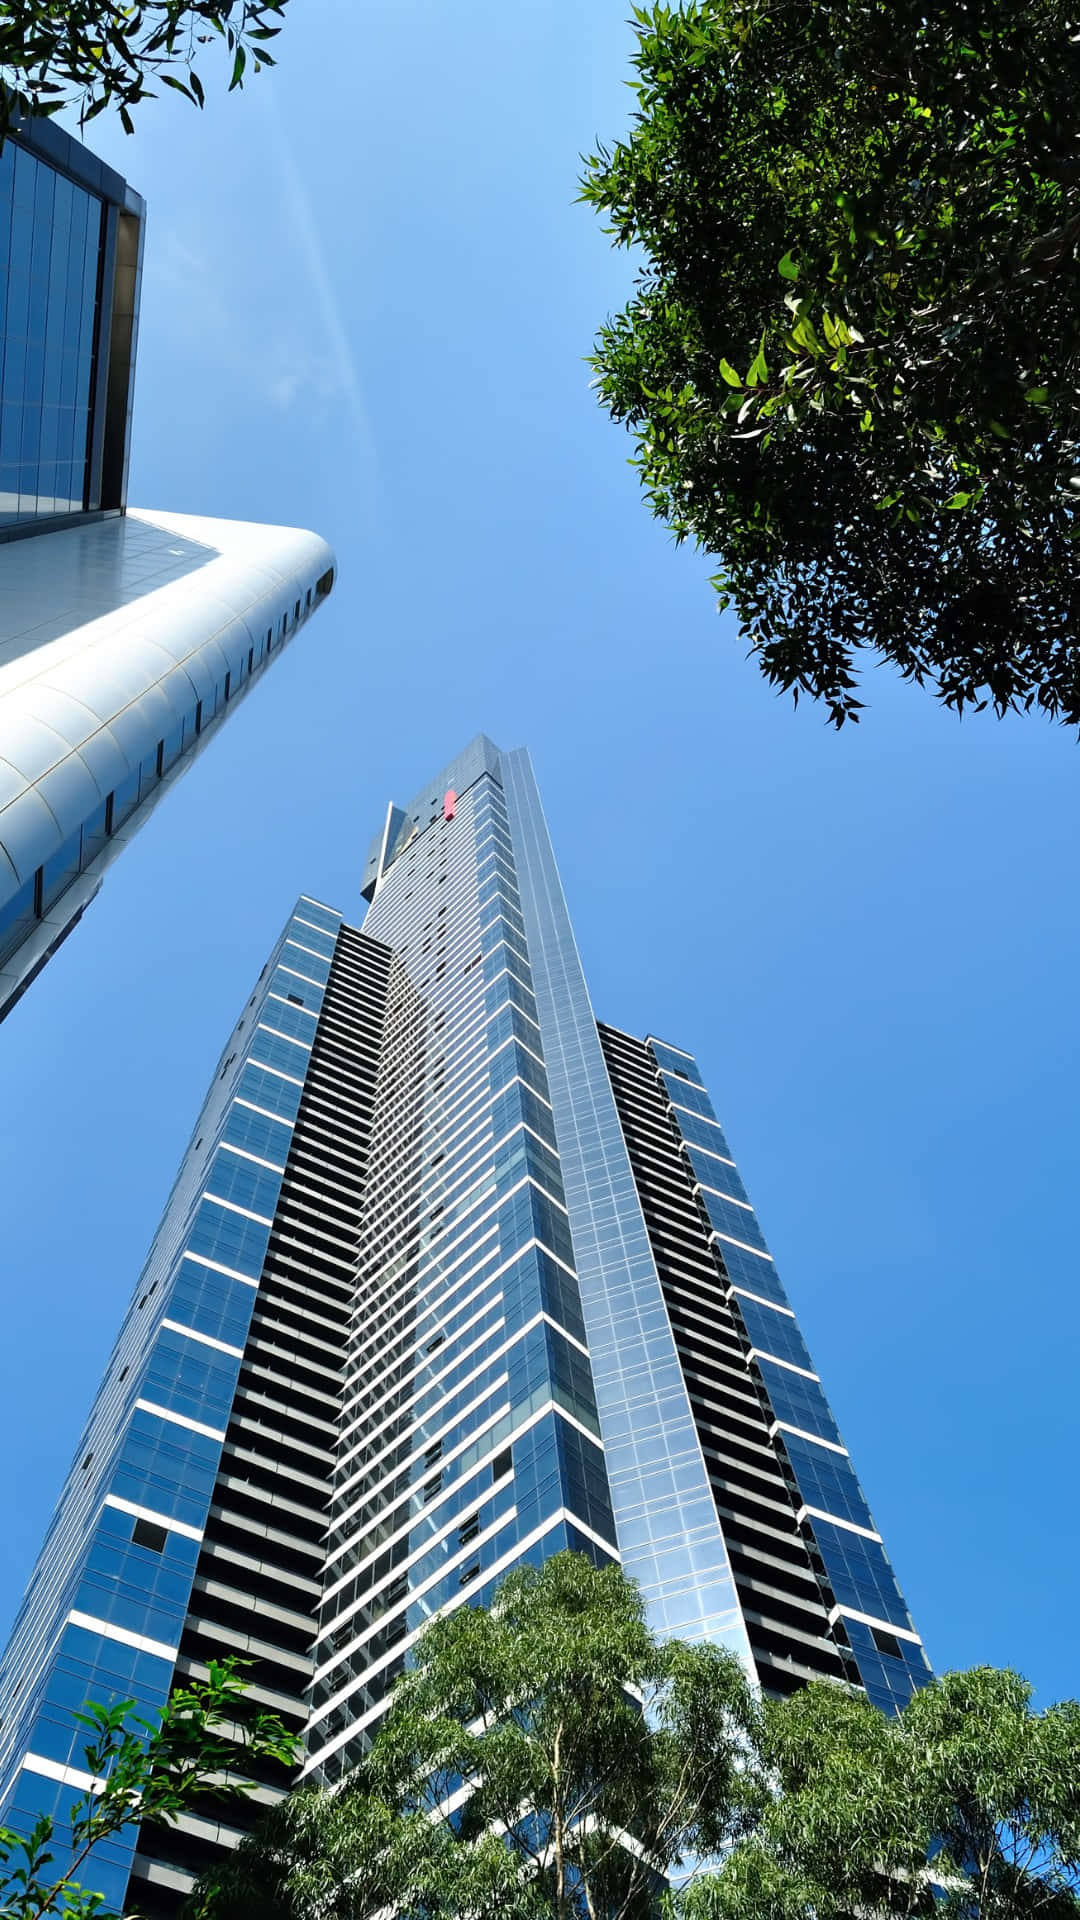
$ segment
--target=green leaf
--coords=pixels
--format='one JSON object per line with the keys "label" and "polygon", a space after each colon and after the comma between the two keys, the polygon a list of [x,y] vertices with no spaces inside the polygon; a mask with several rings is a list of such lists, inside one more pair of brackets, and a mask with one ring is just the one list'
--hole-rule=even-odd
{"label": "green leaf", "polygon": [[719,369],[722,377],[727,384],[734,388],[741,388],[743,383],[740,376],[725,358],[721,357],[719,364]]}
{"label": "green leaf", "polygon": [[961,509],[968,506],[973,496],[971,492],[962,490],[954,493],[948,500],[943,503],[946,509]]}
{"label": "green leaf", "polygon": [[1031,405],[1043,405],[1049,397],[1049,390],[1044,385],[1025,389],[1024,398]]}
{"label": "green leaf", "polygon": [[797,280],[799,276],[799,269],[789,249],[778,263],[778,269],[781,276],[787,280],[792,281]]}

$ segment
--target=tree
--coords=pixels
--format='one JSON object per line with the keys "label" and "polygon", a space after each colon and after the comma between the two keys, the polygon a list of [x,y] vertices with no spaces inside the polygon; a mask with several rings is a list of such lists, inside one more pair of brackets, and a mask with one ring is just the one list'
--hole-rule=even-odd
{"label": "tree", "polygon": [[983,1668],[946,1675],[918,1692],[899,1716],[888,1719],[859,1694],[819,1682],[765,1712],[761,1755],[773,1774],[774,1792],[756,1832],[736,1846],[718,1874],[698,1882],[679,1903],[682,1920],[846,1920],[855,1913],[886,1913],[898,1920],[1076,1920],[1080,1912],[1080,1705],[1070,1701],[1033,1713],[1030,1687],[1014,1673]]}
{"label": "tree", "polygon": [[156,1724],[137,1716],[131,1699],[108,1707],[92,1703],[76,1718],[92,1735],[84,1749],[86,1768],[96,1785],[74,1802],[69,1817],[70,1863],[60,1874],[52,1848],[57,1842],[56,1821],[43,1815],[27,1837],[0,1828],[0,1920],[41,1920],[52,1914],[68,1920],[107,1920],[101,1894],[82,1888],[78,1878],[97,1847],[135,1821],[173,1823],[183,1811],[215,1792],[244,1795],[254,1790],[242,1771],[246,1763],[269,1760],[292,1766],[299,1745],[276,1715],[250,1714],[244,1701],[245,1685],[233,1661],[209,1664],[207,1682],[174,1691]]}
{"label": "tree", "polygon": [[689,0],[636,11],[636,115],[628,139],[589,158],[582,195],[608,216],[614,241],[644,254],[630,304],[600,330],[593,363],[602,404],[637,434],[636,463],[652,512],[721,561],[714,585],[735,612],[769,682],[822,699],[836,725],[859,717],[858,669],[876,653],[954,708],[1031,709],[1080,725],[1080,266],[1079,31],[1066,0],[1025,7],[998,0]]}
{"label": "tree", "polygon": [[750,1754],[759,1712],[737,1657],[717,1648],[658,1642],[646,1626],[637,1587],[615,1566],[598,1569],[584,1556],[566,1553],[507,1575],[490,1611],[466,1607],[433,1621],[418,1642],[416,1664],[397,1685],[386,1723],[368,1759],[341,1789],[298,1797],[257,1830],[226,1867],[204,1881],[194,1912],[202,1920],[241,1920],[255,1910],[273,1920],[365,1920],[387,1907],[409,1920],[639,1920],[654,1913],[665,1874],[690,1855],[712,1856],[746,1830],[757,1797]]}
{"label": "tree", "polygon": [[368,1920],[391,1912],[399,1920],[549,1920],[550,1910],[523,1877],[511,1852],[492,1834],[471,1845],[461,1845],[445,1824],[432,1825],[418,1813],[404,1813],[374,1795],[363,1766],[336,1789],[299,1788],[261,1819],[256,1828],[222,1864],[204,1875],[185,1912],[192,1920],[313,1920]]}
{"label": "tree", "polygon": [[229,91],[241,86],[249,63],[256,70],[275,64],[266,44],[281,30],[273,21],[282,16],[286,0],[91,0],[0,0],[0,65],[8,88],[0,84],[0,143],[11,121],[26,113],[51,115],[66,106],[78,109],[81,125],[115,104],[126,132],[134,131],[130,108],[151,95],[155,79],[202,107],[206,96],[195,63],[201,49],[220,41],[231,58]]}

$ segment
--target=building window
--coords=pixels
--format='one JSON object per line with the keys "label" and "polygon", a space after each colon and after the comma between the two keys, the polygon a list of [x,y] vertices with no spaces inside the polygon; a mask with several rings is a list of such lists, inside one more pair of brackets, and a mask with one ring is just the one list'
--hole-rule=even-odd
{"label": "building window", "polygon": [[162,1553],[167,1543],[168,1535],[167,1529],[140,1517],[136,1518],[132,1533],[132,1543],[158,1553]]}
{"label": "building window", "polygon": [[880,1652],[897,1659],[903,1659],[903,1650],[896,1636],[875,1626],[870,1629],[875,1645]]}

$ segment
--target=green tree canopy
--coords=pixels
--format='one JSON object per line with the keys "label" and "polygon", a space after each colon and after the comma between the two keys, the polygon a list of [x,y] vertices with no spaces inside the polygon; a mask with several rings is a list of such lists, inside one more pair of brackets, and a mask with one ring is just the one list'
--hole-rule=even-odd
{"label": "green tree canopy", "polygon": [[391,1911],[401,1920],[669,1920],[850,1920],[873,1913],[894,1920],[1080,1920],[1080,1705],[1069,1702],[1033,1713],[1030,1688],[1015,1674],[982,1668],[932,1681],[891,1718],[853,1689],[816,1681],[787,1700],[757,1700],[733,1654],[655,1639],[646,1626],[636,1586],[619,1570],[569,1553],[507,1576],[490,1611],[466,1607],[429,1625],[370,1754],[338,1787],[291,1794],[200,1887],[188,1911],[203,1920],[372,1920]]}
{"label": "green tree canopy", "polygon": [[583,194],[608,216],[616,243],[638,247],[643,257],[633,299],[600,332],[594,361],[602,403],[635,431],[641,480],[654,513],[718,558],[721,606],[731,604],[769,682],[823,699],[835,723],[859,716],[858,668],[877,653],[953,707],[1031,708],[1080,725],[1080,584],[1076,521],[1080,492],[1080,30],[1065,0],[1028,7],[990,0],[689,0],[637,11],[636,114],[628,139],[588,160]]}
{"label": "green tree canopy", "polygon": [[717,1875],[697,1882],[680,1904],[682,1920],[845,1920],[857,1913],[892,1915],[897,1920],[1077,1920],[1080,1915],[1080,1705],[1070,1701],[1033,1713],[1030,1688],[1014,1673],[985,1668],[950,1674],[919,1691],[899,1716],[887,1719],[862,1696],[821,1682],[765,1711],[761,1756],[774,1781],[758,1830],[734,1849]]}
{"label": "green tree canopy", "polygon": [[655,1912],[663,1875],[689,1854],[711,1856],[746,1830],[756,1792],[745,1761],[757,1722],[757,1707],[737,1658],[719,1649],[658,1642],[647,1628],[637,1587],[615,1566],[597,1569],[582,1555],[564,1554],[508,1574],[490,1611],[466,1607],[434,1621],[419,1641],[417,1663],[395,1690],[390,1714],[368,1760],[341,1790],[310,1794],[271,1817],[203,1887],[194,1910],[204,1920],[238,1920],[256,1910],[271,1920],[366,1920],[388,1905],[408,1920],[642,1920]]}
{"label": "green tree canopy", "polygon": [[12,119],[22,113],[51,114],[68,105],[77,109],[83,124],[114,104],[128,133],[134,130],[130,109],[152,93],[155,80],[178,91],[202,107],[205,91],[196,65],[206,49],[221,46],[229,57],[230,89],[241,86],[250,62],[256,71],[274,63],[267,43],[277,35],[286,0],[0,0],[0,66],[7,86],[0,85],[0,141]]}

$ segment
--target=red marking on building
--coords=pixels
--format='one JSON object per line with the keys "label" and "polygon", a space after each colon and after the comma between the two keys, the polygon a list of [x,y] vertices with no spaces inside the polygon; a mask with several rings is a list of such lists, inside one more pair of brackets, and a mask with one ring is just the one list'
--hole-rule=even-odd
{"label": "red marking on building", "polygon": [[455,817],[457,797],[456,793],[452,788],[445,794],[443,810],[444,819],[448,821]]}

